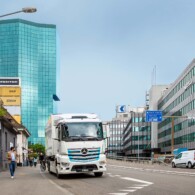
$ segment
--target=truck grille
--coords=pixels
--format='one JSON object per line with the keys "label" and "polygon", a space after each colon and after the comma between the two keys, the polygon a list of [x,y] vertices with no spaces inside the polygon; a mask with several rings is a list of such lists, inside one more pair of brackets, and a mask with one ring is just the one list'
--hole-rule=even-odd
{"label": "truck grille", "polygon": [[[69,159],[71,162],[88,162],[95,161],[99,160],[100,154],[100,148],[78,148],[74,149],[68,149],[68,153]],[[83,154],[83,152],[82,154],[83,149],[88,152]]]}

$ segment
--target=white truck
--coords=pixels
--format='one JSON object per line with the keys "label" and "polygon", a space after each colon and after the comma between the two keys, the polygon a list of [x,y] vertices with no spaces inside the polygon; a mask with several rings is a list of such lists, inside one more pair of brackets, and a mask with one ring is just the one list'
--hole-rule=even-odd
{"label": "white truck", "polygon": [[94,114],[60,114],[56,115],[51,115],[47,123],[46,128],[45,134],[46,140],[46,154],[48,171],[56,174],[59,179],[63,174],[81,173],[94,173],[95,176],[98,177],[102,176],[106,169],[105,143],[103,135],[103,126],[101,120]]}

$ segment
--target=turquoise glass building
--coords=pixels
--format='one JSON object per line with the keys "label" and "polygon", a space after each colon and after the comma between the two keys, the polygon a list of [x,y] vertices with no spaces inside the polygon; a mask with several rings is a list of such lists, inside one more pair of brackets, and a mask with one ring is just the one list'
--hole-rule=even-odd
{"label": "turquoise glass building", "polygon": [[21,102],[21,114],[22,124],[27,127],[31,134],[29,140],[29,144],[34,144],[38,143],[45,144],[45,126],[50,114],[55,112],[54,101],[59,99],[56,95],[56,25],[40,24],[19,19],[12,19],[10,20],[0,20],[0,77],[19,77],[21,80],[22,95]]}

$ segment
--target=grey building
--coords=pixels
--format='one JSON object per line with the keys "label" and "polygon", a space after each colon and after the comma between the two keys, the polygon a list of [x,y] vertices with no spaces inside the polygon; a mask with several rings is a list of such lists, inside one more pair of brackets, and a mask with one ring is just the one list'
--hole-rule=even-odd
{"label": "grey building", "polygon": [[[126,126],[123,131],[123,144],[125,156],[140,157],[145,157],[150,156],[151,140],[151,130],[150,123],[146,123],[145,120],[145,106],[144,108],[140,107],[142,108],[132,108],[130,111],[130,118]],[[149,149],[149,153],[145,152]]]}
{"label": "grey building", "polygon": [[109,125],[110,135],[110,136],[107,141],[108,149],[107,148],[108,156],[124,156],[123,138],[123,131],[127,124],[129,119],[129,113],[117,113],[116,117],[111,120],[113,121],[108,121],[107,124]]}
{"label": "grey building", "polygon": [[[152,86],[149,91],[149,98],[148,102],[149,102],[148,108],[149,106],[149,110],[158,110],[158,101],[163,95],[170,86],[171,85],[152,85]],[[151,122],[151,148],[153,149],[157,149],[158,147],[158,123],[156,122]]]}
{"label": "grey building", "polygon": [[20,134],[19,129],[23,128],[24,129],[25,127],[17,123],[15,119],[1,106],[0,109],[0,171],[4,170],[8,168],[7,156],[7,152],[9,151],[12,146],[17,148],[17,135]]}
{"label": "grey building", "polygon": [[[158,147],[161,148],[161,151],[167,153],[172,153],[172,144],[174,147],[174,149],[183,147],[187,147],[189,149],[195,149],[195,119],[194,121],[195,113],[195,60],[193,60],[185,69],[182,73],[168,89],[164,93],[158,102],[158,110],[162,110],[164,118],[162,122],[158,124]],[[172,143],[172,135],[174,135],[174,140],[173,138],[174,143]]]}

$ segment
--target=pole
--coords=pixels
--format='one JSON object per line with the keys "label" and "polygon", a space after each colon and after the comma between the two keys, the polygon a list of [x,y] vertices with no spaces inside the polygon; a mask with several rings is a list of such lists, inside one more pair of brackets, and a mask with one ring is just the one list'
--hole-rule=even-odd
{"label": "pole", "polygon": [[174,146],[174,117],[171,117],[172,121],[171,135],[172,136],[171,141],[171,154],[173,154]]}
{"label": "pole", "polygon": [[0,16],[1,17],[3,17],[15,14],[23,12],[22,10],[20,11],[18,11],[11,13],[3,15]]}
{"label": "pole", "polygon": [[138,162],[139,160],[139,127],[138,129]]}

